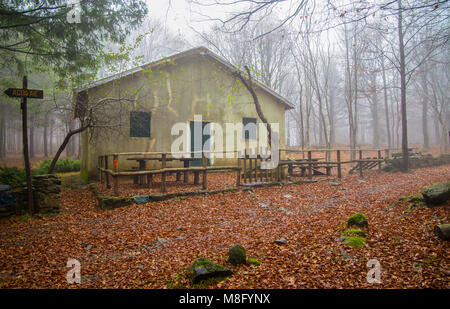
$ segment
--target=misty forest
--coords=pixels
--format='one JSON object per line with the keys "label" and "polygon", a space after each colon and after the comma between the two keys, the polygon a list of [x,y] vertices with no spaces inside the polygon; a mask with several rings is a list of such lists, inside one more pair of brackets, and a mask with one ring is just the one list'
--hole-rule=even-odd
{"label": "misty forest", "polygon": [[[450,3],[446,0],[94,0],[0,0],[0,277],[0,288],[166,288],[220,289],[449,288],[450,190],[450,47]],[[243,132],[236,133],[244,148],[221,149],[230,133],[218,138],[218,126],[232,121],[243,125]],[[174,124],[184,122],[189,130],[185,148],[174,151]],[[269,145],[261,147],[263,134]],[[275,157],[277,165],[266,164]]]}

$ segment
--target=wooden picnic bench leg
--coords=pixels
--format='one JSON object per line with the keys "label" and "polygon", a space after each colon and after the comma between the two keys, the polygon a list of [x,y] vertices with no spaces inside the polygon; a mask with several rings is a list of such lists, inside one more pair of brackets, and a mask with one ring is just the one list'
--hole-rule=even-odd
{"label": "wooden picnic bench leg", "polygon": [[177,182],[180,181],[181,177],[181,172],[176,172],[176,180]]}
{"label": "wooden picnic bench leg", "polygon": [[202,153],[202,164],[204,169],[203,174],[202,185],[202,189],[205,190],[207,189],[207,161],[206,157],[204,153]]}
{"label": "wooden picnic bench leg", "polygon": [[[184,183],[188,183],[189,172],[186,169],[184,172]],[[189,161],[185,160],[184,163],[184,168],[188,168],[189,166]]]}
{"label": "wooden picnic bench leg", "polygon": [[198,185],[199,183],[199,173],[198,171],[194,171],[194,185]]}
{"label": "wooden picnic bench leg", "polygon": [[[145,170],[145,161],[139,161],[139,170]],[[145,175],[143,175],[139,177],[140,179],[139,181],[141,186],[144,186],[145,184]]]}

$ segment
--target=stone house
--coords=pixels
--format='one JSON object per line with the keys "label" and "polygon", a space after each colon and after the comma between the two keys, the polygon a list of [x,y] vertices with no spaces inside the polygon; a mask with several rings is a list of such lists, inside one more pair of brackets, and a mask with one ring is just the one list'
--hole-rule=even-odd
{"label": "stone house", "polygon": [[[170,152],[172,144],[177,137],[170,133],[175,123],[184,123],[192,129],[195,121],[201,116],[202,126],[208,123],[213,123],[223,125],[227,123],[260,123],[251,95],[233,74],[237,68],[203,46],[171,56],[98,81],[86,87],[75,90],[75,116],[82,114],[86,107],[108,98],[125,99],[120,105],[112,101],[109,107],[105,107],[102,116],[117,124],[117,129],[92,128],[83,132],[81,138],[81,165],[83,178],[97,178],[98,155],[131,152]],[[266,118],[271,123],[279,123],[280,148],[285,146],[285,110],[293,108],[293,105],[280,95],[261,83],[255,83],[255,90]],[[207,163],[214,165],[229,165],[235,163],[236,159],[213,157]],[[244,132],[243,140],[253,139],[257,133]],[[120,165],[131,167],[133,162],[121,159]],[[191,133],[191,151],[195,149]],[[205,131],[200,139],[205,140]],[[205,144],[203,149],[210,147]]]}

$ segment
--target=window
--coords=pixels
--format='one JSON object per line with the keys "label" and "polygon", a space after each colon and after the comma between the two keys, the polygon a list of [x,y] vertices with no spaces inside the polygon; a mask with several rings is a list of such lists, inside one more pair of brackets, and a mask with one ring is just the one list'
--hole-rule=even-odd
{"label": "window", "polygon": [[244,137],[246,140],[251,139],[253,140],[256,139],[257,133],[257,128],[256,123],[257,125],[257,119],[255,118],[243,118],[243,131]]}
{"label": "window", "polygon": [[151,130],[151,113],[147,112],[141,112],[134,111],[130,112],[130,137],[150,137]]}

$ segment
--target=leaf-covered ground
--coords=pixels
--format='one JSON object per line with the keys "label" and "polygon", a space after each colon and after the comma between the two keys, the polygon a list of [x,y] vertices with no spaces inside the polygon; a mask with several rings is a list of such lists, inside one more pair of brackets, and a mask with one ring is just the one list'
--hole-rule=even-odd
{"label": "leaf-covered ground", "polygon": [[[234,272],[233,276],[209,287],[219,288],[450,288],[449,244],[438,239],[433,233],[434,224],[449,223],[449,204],[437,208],[415,207],[408,211],[409,203],[398,197],[415,194],[424,186],[438,181],[450,179],[450,165],[416,170],[408,174],[371,173],[361,181],[356,175],[333,181],[342,184],[338,186],[330,185],[327,180],[307,184],[258,188],[253,189],[254,194],[239,191],[222,194],[190,197],[125,207],[110,211],[95,209],[96,201],[89,189],[69,190],[62,193],[62,213],[52,218],[30,219],[25,217],[0,220],[0,288],[153,288],[192,287],[185,275],[186,270],[197,257],[203,256],[228,267]],[[346,227],[346,219],[356,212],[366,214],[368,218],[367,240],[363,248],[352,248],[338,239]],[[228,249],[237,242],[247,248],[247,256],[255,258],[262,262],[260,266],[231,266],[226,262]],[[66,281],[67,261],[73,258],[81,262],[82,283],[69,285]],[[381,265],[381,284],[366,282],[369,259],[378,259]],[[283,237],[288,241],[285,245],[278,245],[273,241]]]}

